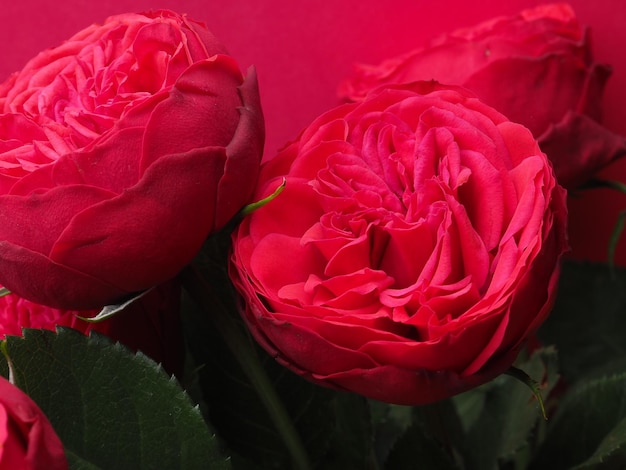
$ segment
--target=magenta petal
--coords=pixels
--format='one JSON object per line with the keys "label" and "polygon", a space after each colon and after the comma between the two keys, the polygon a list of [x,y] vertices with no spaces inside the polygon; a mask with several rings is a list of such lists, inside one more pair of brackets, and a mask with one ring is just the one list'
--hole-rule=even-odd
{"label": "magenta petal", "polygon": [[34,302],[57,308],[81,310],[100,308],[116,299],[125,298],[130,292],[74,269],[52,262],[45,256],[0,240],[0,270],[3,274],[2,285],[17,295],[28,299]]}
{"label": "magenta petal", "polygon": [[[75,215],[56,242],[50,254],[51,261],[91,275],[111,285],[124,286],[124,290],[135,291],[145,289],[172,277],[192,259],[211,230],[214,210],[216,180],[221,174],[224,158],[223,149],[197,149],[186,154],[173,155],[155,162],[146,172],[140,183],[119,196],[92,206]],[[119,226],[119,231],[110,229]],[[103,259],[103,252],[108,255]]]}
{"label": "magenta petal", "polygon": [[613,133],[599,123],[584,115],[576,113],[568,113],[562,120],[542,135],[539,141],[543,151],[548,154],[553,164],[557,179],[561,185],[568,189],[574,189],[580,186],[598,171],[614,160],[626,156],[626,138]]}

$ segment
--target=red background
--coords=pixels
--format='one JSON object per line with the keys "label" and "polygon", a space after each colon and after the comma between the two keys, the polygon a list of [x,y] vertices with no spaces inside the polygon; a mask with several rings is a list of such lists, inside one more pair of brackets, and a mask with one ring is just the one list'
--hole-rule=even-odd
{"label": "red background", "polygon": [[[267,125],[266,156],[270,156],[320,113],[336,104],[335,90],[338,82],[348,75],[352,62],[376,63],[387,57],[410,50],[433,36],[455,28],[469,26],[494,16],[507,15],[544,2],[524,0],[484,0],[480,3],[463,0],[342,0],[334,3],[309,0],[273,0],[264,2],[249,0],[212,1],[208,0],[99,0],[92,2],[81,0],[19,0],[5,3],[0,10],[0,80],[22,67],[28,59],[44,48],[54,46],[77,31],[112,14],[160,8],[172,9],[204,22],[224,42],[243,68],[255,64],[258,73]],[[626,135],[626,5],[623,0],[571,0],[581,23],[591,26],[595,57],[612,65],[614,70],[605,94],[605,124],[612,130]],[[574,257],[598,260],[606,260],[606,248],[617,213],[626,209],[626,196],[605,190],[589,192],[570,200],[570,234]],[[626,182],[626,161],[614,165],[601,175]],[[617,259],[626,266],[626,233],[618,247]]]}

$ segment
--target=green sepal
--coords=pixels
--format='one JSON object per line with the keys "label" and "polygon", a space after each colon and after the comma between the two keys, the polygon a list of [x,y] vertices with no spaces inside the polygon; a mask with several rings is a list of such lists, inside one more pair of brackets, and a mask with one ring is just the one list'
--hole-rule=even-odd
{"label": "green sepal", "polygon": [[242,216],[246,216],[256,210],[265,205],[277,197],[284,189],[287,181],[284,176],[281,183],[272,194],[256,202],[247,205],[242,209],[241,214]]}
{"label": "green sepal", "polygon": [[530,377],[527,373],[520,369],[514,366],[512,366],[504,373],[520,381],[526,385],[531,391],[534,396],[537,400],[540,407],[543,418],[547,420],[547,416],[544,403],[541,392],[540,388],[540,384],[535,380]]}
{"label": "green sepal", "polygon": [[98,323],[108,319],[116,315],[125,309],[131,304],[138,300],[154,289],[155,288],[151,288],[144,291],[124,302],[119,304],[108,305],[102,308],[98,314],[94,317],[84,317],[77,315],[75,316],[79,319],[90,323]]}

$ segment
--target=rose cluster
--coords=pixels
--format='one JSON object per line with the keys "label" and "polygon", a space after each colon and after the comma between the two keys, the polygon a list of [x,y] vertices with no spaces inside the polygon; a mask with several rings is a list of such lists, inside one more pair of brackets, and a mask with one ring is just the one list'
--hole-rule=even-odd
{"label": "rose cluster", "polygon": [[[244,75],[220,42],[201,24],[169,11],[118,15],[82,31],[60,46],[43,52],[0,86],[0,283],[14,294],[0,301],[0,335],[19,334],[22,327],[53,328],[59,324],[90,330],[75,317],[154,289],[133,306],[160,324],[154,336],[169,330],[168,314],[177,318],[178,294],[158,293],[197,255],[208,236],[224,228],[246,204],[264,200],[285,182],[284,191],[250,214],[234,229],[228,270],[239,297],[242,317],[255,339],[280,363],[315,383],[394,403],[419,404],[440,400],[490,380],[508,368],[523,345],[547,317],[555,299],[561,257],[567,249],[565,189],[578,186],[609,161],[625,153],[626,143],[600,125],[600,98],[610,69],[591,60],[589,38],[566,5],[548,5],[442,36],[426,46],[375,67],[362,66],[340,87],[344,103],[318,117],[294,140],[260,166],[264,139],[264,125],[254,69]],[[155,356],[148,343],[136,344],[127,323],[120,330],[106,325],[106,333]]]}
{"label": "rose cluster", "polygon": [[[223,45],[203,25],[176,13],[164,10],[149,13],[117,15],[81,31],[59,46],[42,52],[0,86],[0,284],[12,293],[0,297],[0,340],[9,335],[21,335],[23,328],[54,329],[59,326],[71,327],[87,334],[94,329],[154,358],[170,373],[181,372],[182,340],[179,313],[180,288],[172,279],[196,254],[208,236],[224,227],[249,199],[255,183],[264,143],[264,125],[254,69],[244,76]],[[2,378],[0,385],[1,468],[47,469],[68,468],[62,444],[42,412],[25,394]],[[140,292],[144,294],[114,319],[95,324],[80,319],[93,316],[105,305],[124,301]]]}

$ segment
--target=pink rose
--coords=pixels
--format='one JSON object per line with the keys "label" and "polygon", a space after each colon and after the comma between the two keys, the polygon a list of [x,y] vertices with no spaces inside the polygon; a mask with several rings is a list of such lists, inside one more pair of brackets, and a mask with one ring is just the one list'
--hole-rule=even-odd
{"label": "pink rose", "polygon": [[540,326],[552,307],[559,270],[559,260],[567,245],[565,191],[557,184],[548,161],[527,129],[510,121],[460,88],[425,82],[371,92],[362,102],[343,105],[321,115],[293,142],[262,167],[254,201],[270,195],[286,177],[286,187],[279,196],[247,217],[234,233],[230,273],[245,304],[242,314],[256,340],[278,361],[308,379],[327,386],[356,392],[375,399],[407,405],[434,402],[487,381],[509,368],[524,340]]}
{"label": "pink rose", "polygon": [[470,89],[483,101],[504,114],[511,120],[523,124],[531,130],[554,165],[557,178],[564,187],[573,188],[583,183],[597,171],[614,159],[626,154],[626,141],[600,125],[602,96],[605,84],[610,74],[610,68],[593,62],[588,31],[580,27],[570,6],[566,4],[549,4],[526,10],[515,16],[496,18],[469,29],[462,29],[436,39],[423,47],[384,62],[377,66],[355,66],[354,76],[340,86],[340,95],[346,100],[360,100],[371,90],[381,85],[434,79],[440,82],[464,86]]}
{"label": "pink rose", "polygon": [[54,331],[57,326],[70,327],[86,334],[93,329],[106,334],[109,323],[91,323],[81,320],[77,317],[92,317],[98,314],[98,310],[82,311],[77,311],[57,309],[34,303],[12,294],[0,297],[0,340],[4,340],[8,336],[21,336],[23,328],[45,329]]}
{"label": "pink rose", "polygon": [[25,394],[2,377],[0,377],[0,468],[6,469],[35,470],[64,470],[68,468],[63,446],[47,418],[35,403]]}
{"label": "pink rose", "polygon": [[142,14],[127,14],[111,17],[102,25],[90,26],[56,48],[44,51],[0,87],[0,283],[20,296],[37,303],[65,309],[89,309],[116,302],[132,294],[171,279],[193,258],[208,235],[224,226],[248,200],[256,179],[264,141],[263,122],[254,72],[245,77],[217,39],[202,25],[168,10]]}
{"label": "pink rose", "polygon": [[69,327],[86,334],[95,331],[109,337],[112,341],[120,342],[134,351],[140,351],[163,365],[164,369],[172,374],[182,373],[184,351],[179,311],[180,307],[180,289],[178,283],[170,282],[151,290],[111,318],[100,322],[88,322],[81,319],[95,317],[101,309],[85,310],[67,310],[50,307],[32,302],[13,294],[0,297],[0,340],[4,340],[7,336],[21,336],[24,328],[44,329],[54,331],[59,327]]}

